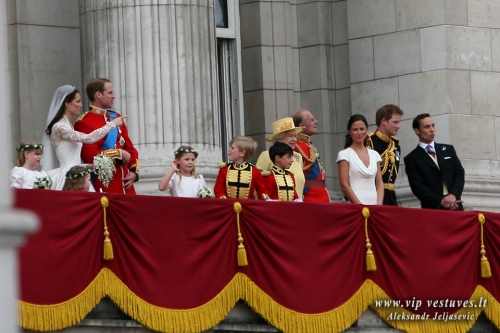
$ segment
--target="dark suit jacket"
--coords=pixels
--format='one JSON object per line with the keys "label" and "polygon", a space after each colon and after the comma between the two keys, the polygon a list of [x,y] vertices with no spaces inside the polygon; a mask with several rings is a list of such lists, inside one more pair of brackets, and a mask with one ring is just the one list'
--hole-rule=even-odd
{"label": "dark suit jacket", "polygon": [[[439,168],[424,149],[418,146],[404,158],[406,171],[411,189],[414,194],[421,202],[421,208],[431,208],[436,209],[441,208],[441,201],[443,197],[443,182],[445,183],[450,194],[454,194],[457,200],[460,200],[464,185],[464,170],[452,145],[434,143]],[[461,203],[459,209],[463,210]]]}

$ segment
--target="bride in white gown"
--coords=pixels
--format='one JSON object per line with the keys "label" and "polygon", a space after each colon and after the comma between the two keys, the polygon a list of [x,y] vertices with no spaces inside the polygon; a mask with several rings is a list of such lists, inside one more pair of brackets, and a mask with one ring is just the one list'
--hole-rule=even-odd
{"label": "bride in white gown", "polygon": [[[123,124],[123,117],[116,118],[111,122],[107,122],[106,125],[88,134],[75,131],[71,122],[72,117],[79,115],[82,107],[81,95],[73,86],[65,85],[57,89],[54,94],[47,119],[45,134],[42,140],[45,147],[42,166],[46,170],[53,182],[51,189],[62,190],[64,185],[66,172],[72,167],[76,165],[82,165],[80,154],[83,143],[95,143],[107,134],[111,130]],[[54,151],[59,161],[60,167],[55,170]]]}

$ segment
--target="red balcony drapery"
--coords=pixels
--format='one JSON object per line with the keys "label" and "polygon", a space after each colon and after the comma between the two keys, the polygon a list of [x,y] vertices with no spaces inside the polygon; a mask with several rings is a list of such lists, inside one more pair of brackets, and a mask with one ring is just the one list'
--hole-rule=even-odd
{"label": "red balcony drapery", "polygon": [[[155,331],[199,332],[210,328],[222,320],[238,299],[243,299],[274,326],[286,332],[304,332],[309,331],[338,332],[347,329],[369,305],[393,327],[414,332],[467,332],[482,310],[500,328],[500,214],[485,213],[484,242],[492,274],[492,278],[482,278],[480,272],[480,235],[479,212],[457,212],[377,206],[369,206],[368,232],[377,267],[375,272],[366,272],[365,222],[361,205],[265,202],[241,199],[240,226],[249,266],[239,267],[237,263],[238,232],[233,200],[183,198],[105,194],[109,202],[105,215],[115,258],[107,261],[103,259],[103,209],[100,201],[103,194],[93,193],[29,190],[15,190],[15,208],[32,210],[39,215],[42,225],[39,232],[29,237],[20,252],[21,276],[20,322],[24,328],[36,330],[55,330],[73,325],[81,320],[104,296],[108,296],[128,315]],[[422,301],[420,308],[376,306],[381,299],[400,301]],[[436,318],[448,314],[464,315],[465,319],[444,321]],[[430,315],[428,320],[410,320],[402,315]],[[465,300],[473,300],[475,307],[462,306]],[[427,301],[438,301],[437,307],[427,305]]]}

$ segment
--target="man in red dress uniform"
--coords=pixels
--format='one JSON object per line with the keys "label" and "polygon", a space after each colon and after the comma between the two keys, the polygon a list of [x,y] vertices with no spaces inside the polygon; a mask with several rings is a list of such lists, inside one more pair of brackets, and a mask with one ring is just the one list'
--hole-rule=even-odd
{"label": "man in red dress uniform", "polygon": [[[133,183],[139,179],[139,166],[138,153],[129,137],[126,125],[124,124],[112,130],[102,139],[92,144],[83,144],[81,155],[83,162],[91,164],[95,156],[101,153],[113,159],[116,170],[113,174],[113,178],[107,187],[97,177],[94,181],[94,187],[97,192],[105,192],[131,194],[136,194]],[[108,79],[100,78],[96,78],[89,82],[86,89],[87,95],[91,102],[90,109],[80,116],[75,123],[75,130],[85,133],[90,133],[106,124],[104,123],[122,115],[110,110],[115,97],[111,83]]]}
{"label": "man in red dress uniform", "polygon": [[326,177],[324,169],[319,157],[319,154],[315,146],[310,141],[310,136],[311,136],[317,133],[317,126],[318,122],[311,113],[310,111],[303,109],[295,112],[292,116],[296,127],[300,126],[304,128],[303,132],[299,133],[297,136],[297,143],[294,150],[302,155],[303,161],[303,170],[305,178],[306,179],[303,193],[304,197],[304,202],[311,202],[330,203],[330,197],[325,182]]}

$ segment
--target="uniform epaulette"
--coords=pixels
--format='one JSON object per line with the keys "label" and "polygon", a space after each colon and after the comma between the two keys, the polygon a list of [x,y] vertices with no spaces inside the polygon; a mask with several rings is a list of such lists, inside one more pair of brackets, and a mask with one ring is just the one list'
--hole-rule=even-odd
{"label": "uniform epaulette", "polygon": [[264,176],[268,176],[272,173],[268,170],[267,171],[263,171],[260,173]]}
{"label": "uniform epaulette", "polygon": [[260,171],[263,172],[263,169],[259,166],[253,165],[255,164],[247,163],[249,164],[253,167],[258,168],[256,169]]}
{"label": "uniform epaulette", "polygon": [[366,143],[366,147],[370,149],[374,149],[374,145],[372,140],[372,136],[376,133],[372,132],[369,132],[367,138]]}
{"label": "uniform epaulette", "polygon": [[397,143],[399,143],[400,139],[393,136],[392,135],[392,139]]}
{"label": "uniform epaulette", "polygon": [[221,162],[221,164],[220,162],[218,166],[219,168],[220,169],[221,169],[225,167],[230,164],[232,163],[229,162]]}
{"label": "uniform epaulette", "polygon": [[84,119],[85,117],[89,112],[90,111],[86,111],[81,115],[80,115],[76,121],[80,121]]}

